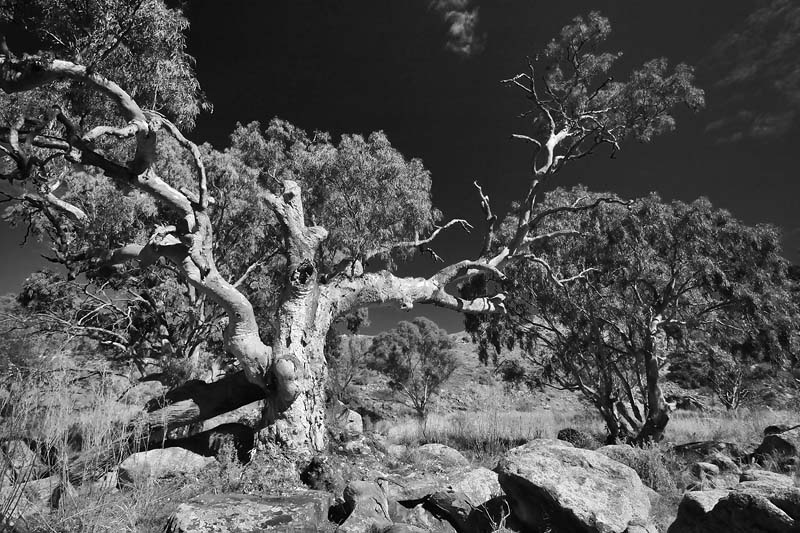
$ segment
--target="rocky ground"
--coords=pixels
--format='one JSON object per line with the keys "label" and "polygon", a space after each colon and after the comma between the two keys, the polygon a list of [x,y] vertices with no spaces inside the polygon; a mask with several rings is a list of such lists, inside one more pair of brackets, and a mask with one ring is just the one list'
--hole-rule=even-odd
{"label": "rocky ground", "polygon": [[[381,376],[367,371],[355,381],[350,405],[332,404],[329,415],[329,451],[315,457],[292,456],[257,444],[250,424],[260,409],[256,404],[205,423],[190,436],[171,435],[162,448],[143,451],[108,462],[104,468],[88,468],[84,479],[70,479],[57,472],[31,440],[5,438],[0,473],[0,513],[15,531],[78,531],[257,532],[270,531],[415,532],[492,532],[496,531],[637,533],[768,532],[800,531],[800,494],[794,474],[800,446],[800,428],[792,428],[794,413],[748,412],[734,416],[715,411],[674,413],[667,442],[646,449],[600,443],[602,426],[579,398],[556,391],[535,393],[507,388],[474,356],[474,347],[456,335],[461,363],[437,402],[429,423],[424,427],[393,399]],[[81,416],[96,419],[98,402],[80,401]],[[135,406],[142,391],[126,391]]]}

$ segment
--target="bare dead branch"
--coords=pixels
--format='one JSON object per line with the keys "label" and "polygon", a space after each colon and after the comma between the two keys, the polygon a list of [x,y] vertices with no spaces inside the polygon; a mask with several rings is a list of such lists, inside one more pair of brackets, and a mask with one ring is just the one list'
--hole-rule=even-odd
{"label": "bare dead branch", "polygon": [[[441,226],[437,225],[432,233],[428,237],[423,239],[417,238],[415,240],[396,243],[390,246],[389,252],[392,252],[404,249],[411,249],[416,248],[423,252],[431,255],[435,261],[442,262],[443,260],[435,251],[428,246],[439,234],[442,231],[456,225],[460,225],[467,232],[474,228],[465,220],[461,219],[454,219]],[[374,254],[367,259],[367,263],[376,256]]]}
{"label": "bare dead branch", "polygon": [[587,274],[593,271],[598,271],[598,269],[593,267],[587,268],[575,275],[565,278],[558,278],[550,264],[545,260],[533,254],[524,254],[517,257],[535,262],[544,268],[551,280],[559,286],[563,287],[568,283],[581,279],[587,279]]}
{"label": "bare dead branch", "polygon": [[487,259],[494,242],[494,236],[495,228],[498,218],[492,211],[488,195],[484,194],[482,188],[476,180],[473,183],[477,190],[481,200],[481,208],[484,213],[487,226],[481,251],[478,257]]}
{"label": "bare dead branch", "polygon": [[513,134],[510,136],[514,139],[522,140],[526,142],[528,142],[534,144],[541,150],[542,146],[541,142],[529,136],[522,134]]}
{"label": "bare dead branch", "polygon": [[545,210],[537,214],[528,224],[528,230],[532,231],[546,218],[553,215],[561,213],[567,213],[578,212],[593,209],[604,203],[613,204],[617,204],[629,207],[634,203],[631,201],[627,201],[612,197],[602,197],[589,204],[581,205],[575,205],[579,202],[575,202],[572,206],[562,206]]}

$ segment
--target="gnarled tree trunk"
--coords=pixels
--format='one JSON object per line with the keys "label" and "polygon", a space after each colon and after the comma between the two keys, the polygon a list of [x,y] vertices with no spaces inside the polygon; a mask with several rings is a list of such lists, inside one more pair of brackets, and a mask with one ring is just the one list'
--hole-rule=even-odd
{"label": "gnarled tree trunk", "polygon": [[287,299],[280,308],[275,341],[272,347],[275,360],[274,381],[267,384],[268,391],[277,393],[270,395],[265,405],[263,421],[266,425],[261,435],[286,447],[294,449],[309,448],[313,451],[323,450],[325,443],[325,395],[327,376],[327,368],[324,354],[325,340],[333,319],[325,304],[321,305],[319,284],[315,277],[308,281],[306,286],[299,287],[294,281]]}

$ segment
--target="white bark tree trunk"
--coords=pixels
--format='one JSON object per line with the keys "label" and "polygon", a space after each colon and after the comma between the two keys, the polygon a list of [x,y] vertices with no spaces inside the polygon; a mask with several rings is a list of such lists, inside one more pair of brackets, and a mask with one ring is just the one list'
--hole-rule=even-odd
{"label": "white bark tree trunk", "polygon": [[274,381],[268,384],[268,397],[265,407],[263,420],[266,425],[260,435],[289,449],[319,451],[325,447],[325,395],[327,379],[327,369],[324,353],[326,336],[334,318],[327,306],[321,305],[319,287],[315,278],[307,286],[299,290],[292,286],[290,297],[280,307],[276,337],[272,347],[275,364],[273,372]]}

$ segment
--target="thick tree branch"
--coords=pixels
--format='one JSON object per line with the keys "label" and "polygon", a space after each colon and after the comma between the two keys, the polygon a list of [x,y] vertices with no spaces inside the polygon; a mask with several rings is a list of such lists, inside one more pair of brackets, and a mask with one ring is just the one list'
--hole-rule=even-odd
{"label": "thick tree branch", "polygon": [[505,313],[505,294],[499,293],[493,296],[470,299],[459,298],[447,292],[447,285],[471,271],[481,270],[490,274],[503,281],[504,277],[499,270],[483,262],[465,260],[444,268],[429,278],[398,277],[386,271],[375,273],[367,273],[360,277],[351,279],[342,278],[331,284],[322,287],[322,296],[330,301],[334,313],[339,316],[354,309],[374,305],[396,305],[405,310],[411,310],[416,303],[429,304],[465,313],[480,314]]}
{"label": "thick tree branch", "polygon": [[35,56],[18,59],[0,55],[0,88],[8,93],[13,93],[30,90],[60,79],[70,79],[91,84],[117,104],[123,117],[129,123],[122,131],[107,127],[99,129],[89,136],[89,140],[114,132],[124,135],[135,135],[137,139],[136,155],[130,165],[130,169],[137,174],[144,172],[152,163],[155,157],[155,135],[151,130],[144,113],[132,97],[117,84],[94,72],[89,72],[86,67],[67,61],[55,59],[51,60]]}

